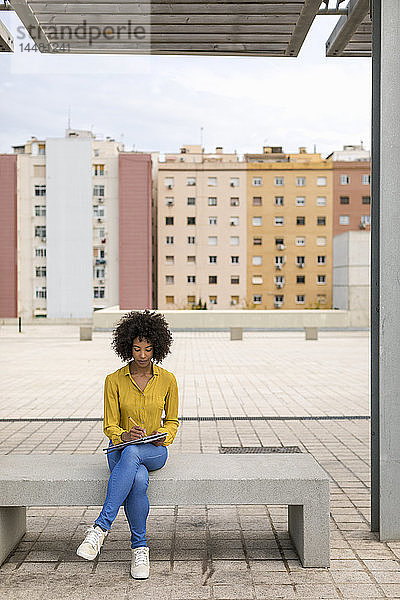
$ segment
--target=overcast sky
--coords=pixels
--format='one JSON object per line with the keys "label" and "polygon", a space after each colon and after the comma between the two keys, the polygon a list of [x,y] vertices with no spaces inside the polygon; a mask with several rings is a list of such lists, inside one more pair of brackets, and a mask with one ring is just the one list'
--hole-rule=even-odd
{"label": "overcast sky", "polygon": [[[176,152],[182,144],[200,143],[200,129],[204,128],[203,141],[206,151],[213,151],[216,146],[223,146],[225,151],[250,152],[261,151],[263,145],[282,145],[286,151],[293,152],[303,145],[311,152],[315,146],[324,155],[347,144],[358,144],[362,139],[366,148],[370,149],[371,60],[363,58],[325,58],[325,43],[339,17],[317,17],[298,58],[268,58],[173,56],[108,56],[44,55],[20,51],[18,38],[14,54],[0,54],[0,83],[1,105],[0,152],[11,152],[11,145],[23,143],[33,135],[39,138],[64,136],[70,106],[72,128],[91,129],[96,135],[109,136],[124,141],[127,149],[168,152]],[[19,21],[13,13],[0,12],[0,17],[16,38]]]}

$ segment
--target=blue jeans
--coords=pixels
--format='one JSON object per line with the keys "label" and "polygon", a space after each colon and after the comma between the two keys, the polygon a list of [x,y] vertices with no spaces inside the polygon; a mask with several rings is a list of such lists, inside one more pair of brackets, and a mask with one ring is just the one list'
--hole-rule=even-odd
{"label": "blue jeans", "polygon": [[[109,531],[118,513],[120,506],[124,505],[124,509],[131,531],[131,547],[136,548],[142,546],[147,546],[146,533],[146,522],[149,510],[149,503],[147,495],[147,489],[149,481],[149,472],[163,467],[167,459],[168,454],[166,446],[156,446],[150,443],[126,446],[123,450],[114,450],[107,455],[108,465],[111,472],[107,487],[106,499],[100,514],[95,523]],[[113,445],[110,439],[109,447]]]}

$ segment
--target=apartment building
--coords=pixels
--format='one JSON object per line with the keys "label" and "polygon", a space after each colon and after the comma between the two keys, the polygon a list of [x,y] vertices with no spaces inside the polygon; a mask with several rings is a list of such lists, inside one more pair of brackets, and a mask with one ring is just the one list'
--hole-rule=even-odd
{"label": "apartment building", "polygon": [[[17,264],[18,281],[15,292],[18,299],[15,313],[24,318],[41,317],[59,318],[88,317],[98,308],[119,305],[123,308],[152,308],[152,245],[151,154],[124,151],[123,144],[110,138],[98,139],[89,131],[67,129],[65,137],[40,140],[34,137],[25,144],[13,147],[14,155],[0,156],[0,169],[6,166],[8,175],[1,180],[0,193],[7,197],[1,201],[12,208],[12,180],[9,164],[11,158],[15,161]],[[7,224],[3,219],[2,230],[10,229],[11,215],[7,216]],[[8,308],[3,308],[1,316],[6,316]]]}
{"label": "apartment building", "polygon": [[332,173],[331,162],[323,159],[316,153],[307,153],[303,146],[297,154],[285,154],[281,147],[263,147],[263,153],[244,155],[248,171],[247,192],[247,220],[248,232],[247,255],[247,304],[248,308],[277,309],[332,308]]}
{"label": "apartment building", "polygon": [[184,145],[178,153],[165,155],[164,160],[159,163],[157,192],[158,200],[158,309],[182,309],[205,304],[208,309],[238,309],[246,306],[246,164],[234,153],[224,153],[222,147],[217,147],[215,153],[205,153],[201,145]]}
{"label": "apartment building", "polygon": [[326,158],[332,161],[333,177],[333,236],[351,231],[364,230],[369,231],[371,220],[371,195],[370,172],[371,166],[369,153],[360,145],[353,146],[345,145],[341,151],[335,151]]}

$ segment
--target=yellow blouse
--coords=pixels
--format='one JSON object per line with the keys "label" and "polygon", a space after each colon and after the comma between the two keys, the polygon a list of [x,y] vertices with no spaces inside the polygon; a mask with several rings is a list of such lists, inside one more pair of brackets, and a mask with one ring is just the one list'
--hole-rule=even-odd
{"label": "yellow blouse", "polygon": [[[167,433],[167,437],[163,443],[164,447],[172,443],[176,435],[179,424],[178,417],[178,392],[176,379],[173,374],[153,363],[153,375],[143,391],[136,384],[129,371],[129,364],[108,375],[105,380],[104,393],[104,423],[103,430],[106,436],[111,439],[114,445],[122,442],[121,434],[131,428],[128,417],[132,417],[135,422],[146,429],[146,434],[150,434],[156,430]],[[162,412],[165,411],[165,416],[162,423]]]}

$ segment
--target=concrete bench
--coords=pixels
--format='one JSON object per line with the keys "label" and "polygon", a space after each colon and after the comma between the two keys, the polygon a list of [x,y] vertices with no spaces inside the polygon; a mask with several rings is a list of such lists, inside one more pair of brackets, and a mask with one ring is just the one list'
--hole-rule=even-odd
{"label": "concrete bench", "polygon": [[[151,505],[236,505],[245,504],[288,505],[288,528],[292,540],[304,567],[329,567],[329,480],[326,474],[310,454],[246,455],[194,454],[171,454],[164,468],[150,474],[149,498]],[[106,486],[109,474],[105,456],[100,455],[78,455],[58,454],[54,455],[32,454],[26,455],[14,454],[0,456],[0,565],[16,546],[26,531],[26,506],[101,506],[105,500]]]}

